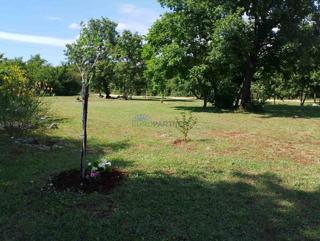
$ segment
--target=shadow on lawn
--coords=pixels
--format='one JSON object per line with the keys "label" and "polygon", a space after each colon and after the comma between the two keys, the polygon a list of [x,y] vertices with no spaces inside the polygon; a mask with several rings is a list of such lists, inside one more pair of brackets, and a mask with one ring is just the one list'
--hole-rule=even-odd
{"label": "shadow on lawn", "polygon": [[319,107],[309,106],[300,106],[288,105],[282,104],[284,105],[267,105],[265,106],[265,110],[262,114],[261,118],[283,117],[292,118],[293,116],[297,116],[300,118],[319,118],[320,116],[320,109]]}
{"label": "shadow on lawn", "polygon": [[[140,240],[144,238],[153,241],[152,237],[157,237],[156,240],[283,240],[320,240],[320,214],[319,210],[320,202],[320,190],[315,192],[309,192],[287,189],[281,185],[281,180],[276,175],[269,173],[254,175],[239,173],[233,173],[234,177],[239,178],[238,182],[223,181],[214,183],[204,182],[196,178],[179,178],[160,172],[149,173],[139,172],[130,174],[131,177],[116,195],[118,200],[127,200],[120,203],[122,212],[115,213],[111,221],[110,233],[116,234],[112,240]],[[117,227],[121,222],[121,228]],[[130,237],[125,235],[130,233]]]}
{"label": "shadow on lawn", "polygon": [[[124,149],[127,149],[131,147],[130,141],[128,139],[124,139],[126,140],[108,142],[104,143],[94,143],[96,144],[90,143],[90,139],[87,144],[88,146],[89,153],[96,154],[103,154],[116,152],[120,151]],[[81,143],[80,146],[81,148]]]}
{"label": "shadow on lawn", "polygon": [[[146,98],[134,98],[131,100],[126,100],[129,101],[150,101],[159,102],[160,104],[161,98],[158,98],[148,97]],[[164,98],[163,101],[166,102],[193,102],[197,100],[195,99],[176,99]]]}
{"label": "shadow on lawn", "polygon": [[[276,105],[266,104],[263,112],[255,113],[261,118],[267,118],[278,117],[291,118],[298,115],[298,118],[320,118],[320,108],[312,106],[302,106],[286,105],[284,104],[280,105]],[[178,110],[194,112],[210,113],[221,114],[229,113],[236,114],[250,114],[250,112],[240,112],[234,109],[224,109],[213,107],[206,107],[208,108],[189,106],[176,106],[172,107]]]}
{"label": "shadow on lawn", "polygon": [[[39,137],[35,135],[30,135],[30,137],[34,137],[37,142],[36,145],[44,145],[50,148],[50,150],[35,147],[31,147],[26,144],[18,145],[14,145],[12,139],[8,138],[0,138],[2,158],[0,158],[0,165],[11,167],[12,165],[19,169],[21,164],[21,170],[26,171],[35,167],[36,165],[39,169],[48,170],[52,169],[54,173],[58,169],[64,170],[76,168],[80,165],[82,141],[81,139],[75,139],[61,138],[60,136],[46,137]],[[102,158],[106,158],[111,161],[114,167],[123,168],[131,165],[132,162],[123,160],[117,158],[109,159],[107,154],[118,152],[124,149],[130,148],[131,145],[128,140],[123,140],[103,143],[103,144],[88,140],[87,148],[87,155],[88,161],[98,160]]]}

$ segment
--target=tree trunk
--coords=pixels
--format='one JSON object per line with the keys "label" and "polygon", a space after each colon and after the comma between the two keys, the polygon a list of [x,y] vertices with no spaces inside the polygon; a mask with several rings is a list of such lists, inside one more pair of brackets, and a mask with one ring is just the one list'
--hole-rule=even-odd
{"label": "tree trunk", "polygon": [[307,97],[308,93],[306,92],[303,99],[302,95],[303,97],[303,94],[301,94],[301,104],[299,105],[304,106],[305,101]]}
{"label": "tree trunk", "polygon": [[197,78],[198,83],[201,88],[201,93],[202,97],[204,100],[203,108],[206,108],[207,106],[207,91],[204,85],[203,84],[201,79],[199,78]]}
{"label": "tree trunk", "polygon": [[249,55],[248,57],[247,55],[246,71],[244,80],[242,88],[241,99],[240,109],[246,109],[246,106],[251,96],[251,84],[253,80],[253,77],[255,73],[257,57],[256,55]]}
{"label": "tree trunk", "polygon": [[111,98],[110,95],[110,90],[109,86],[105,86],[105,96],[106,94],[105,98],[108,99],[106,98]]}
{"label": "tree trunk", "polygon": [[241,88],[238,94],[238,96],[235,103],[235,108],[238,108],[239,107],[240,97],[241,99],[242,88]]}
{"label": "tree trunk", "polygon": [[317,95],[317,93],[314,93],[314,103],[316,103]]}
{"label": "tree trunk", "polygon": [[207,106],[207,97],[206,93],[204,93],[203,100],[204,100],[203,107],[204,108],[208,107]]}
{"label": "tree trunk", "polygon": [[81,176],[84,180],[85,179],[86,169],[86,161],[87,143],[87,125],[88,107],[89,89],[89,85],[87,84],[83,84],[82,91],[82,97],[83,115],[82,125],[83,133],[83,139],[81,157]]}
{"label": "tree trunk", "polygon": [[274,96],[274,105],[276,105],[276,96]]}

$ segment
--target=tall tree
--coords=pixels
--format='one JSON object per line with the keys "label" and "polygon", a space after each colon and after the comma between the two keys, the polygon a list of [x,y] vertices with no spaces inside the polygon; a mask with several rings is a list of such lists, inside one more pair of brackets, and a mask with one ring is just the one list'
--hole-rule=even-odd
{"label": "tall tree", "polygon": [[[162,5],[168,7],[175,13],[188,13],[189,16],[196,16],[196,12],[200,10],[204,13],[202,22],[210,20],[214,22],[211,29],[207,29],[215,38],[215,46],[220,42],[224,42],[226,47],[227,52],[222,52],[222,56],[230,59],[227,53],[238,52],[242,58],[244,65],[242,72],[243,81],[241,91],[241,108],[245,108],[251,96],[251,84],[254,80],[254,76],[260,68],[267,64],[271,64],[275,60],[269,56],[276,56],[276,51],[281,51],[283,46],[290,40],[298,38],[297,34],[297,30],[303,20],[312,15],[316,16],[318,12],[318,1],[304,0],[266,0],[262,1],[250,0],[242,0],[238,1],[228,0],[224,1],[212,0],[158,0]],[[230,16],[238,23],[231,28]],[[319,21],[315,17],[313,20]],[[217,52],[214,48],[212,52]],[[229,59],[226,63],[230,63]]]}
{"label": "tall tree", "polygon": [[114,42],[117,34],[116,30],[117,24],[106,18],[100,19],[90,19],[87,23],[81,22],[81,31],[79,37],[74,44],[67,45],[67,49],[65,53],[71,63],[76,65],[81,75],[82,81],[82,93],[83,115],[82,123],[83,133],[83,139],[81,157],[81,165],[80,170],[82,178],[85,178],[87,146],[87,124],[88,110],[89,88],[97,64],[104,59]]}
{"label": "tall tree", "polygon": [[177,9],[173,12],[166,13],[153,25],[148,34],[146,39],[147,43],[144,50],[144,55],[147,59],[147,70],[145,74],[148,78],[152,79],[155,84],[160,87],[161,92],[163,92],[168,80],[175,78],[186,81],[189,88],[197,97],[201,96],[204,100],[204,106],[207,105],[208,96],[210,88],[210,82],[213,75],[207,74],[213,70],[207,59],[210,46],[211,36],[209,32],[213,25],[212,20],[202,8],[194,9],[191,13],[187,7],[180,11]]}
{"label": "tall tree", "polygon": [[[241,108],[245,108],[251,96],[251,84],[254,80],[254,77],[258,70],[262,67],[273,62],[277,52],[282,51],[282,47],[288,43],[288,41],[299,38],[297,31],[301,23],[310,16],[317,13],[317,8],[316,1],[304,0],[268,0],[262,1],[243,0],[239,1],[226,1],[225,9],[230,12],[235,12],[241,9],[241,15],[246,16],[248,24],[251,26],[248,31],[241,33],[248,38],[251,47],[244,53],[245,61],[245,72],[241,95]],[[273,55],[273,59],[269,57]]]}
{"label": "tall tree", "polygon": [[[184,81],[189,87],[189,89],[197,98],[201,97],[204,101],[203,106],[206,107],[208,101],[217,106],[224,107],[229,107],[233,105],[238,95],[239,89],[242,81],[239,77],[243,71],[241,70],[243,57],[238,53],[240,47],[236,40],[241,43],[243,38],[236,34],[241,31],[245,31],[245,27],[239,13],[228,16],[228,24],[223,24],[217,21],[221,18],[221,10],[212,9],[217,5],[209,2],[202,2],[196,5],[189,1],[160,1],[163,6],[170,7],[172,11],[163,15],[152,27],[147,37],[147,43],[145,51],[148,69],[146,73],[149,77],[153,78],[156,83],[165,79],[177,78]],[[230,29],[233,29],[233,34],[228,36],[234,42],[232,46],[236,45],[235,50],[227,52],[226,41],[222,42],[220,39],[223,33]]]}
{"label": "tall tree", "polygon": [[116,62],[115,68],[116,78],[116,85],[123,95],[124,99],[131,99],[134,92],[142,92],[143,89],[145,89],[146,83],[143,74],[145,67],[144,59],[142,57],[143,42],[143,37],[136,33],[133,34],[130,30],[124,30],[121,36],[118,38],[118,42],[115,51],[114,58]]}
{"label": "tall tree", "polygon": [[99,92],[100,96],[102,90],[105,94],[105,98],[112,98],[110,97],[111,91],[111,84],[115,83],[115,73],[114,69],[115,67],[115,63],[112,58],[112,57],[107,56],[107,57],[103,59],[100,63],[97,64],[96,69],[94,76],[93,87]]}
{"label": "tall tree", "polygon": [[320,85],[319,78],[320,67],[319,69],[320,59],[320,50],[319,48],[320,44],[319,33],[316,25],[313,21],[309,19],[305,19],[300,25],[297,31],[297,35],[299,35],[299,38],[287,45],[286,51],[289,51],[291,54],[291,58],[284,62],[284,66],[290,73],[288,80],[295,88],[296,93],[298,93],[300,97],[300,102],[301,106],[303,106],[308,95],[315,93],[315,90],[319,89]]}

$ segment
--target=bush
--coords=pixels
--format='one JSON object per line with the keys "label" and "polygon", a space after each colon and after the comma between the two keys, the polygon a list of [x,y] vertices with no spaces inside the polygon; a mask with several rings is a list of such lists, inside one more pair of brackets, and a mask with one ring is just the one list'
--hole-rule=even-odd
{"label": "bush", "polygon": [[234,107],[235,101],[237,98],[239,90],[238,86],[229,81],[224,81],[218,85],[216,91],[212,91],[209,95],[209,102],[213,104],[215,106],[221,108],[230,109]]}
{"label": "bush", "polygon": [[32,123],[32,119],[33,120],[44,111],[44,107],[41,101],[39,96],[35,96],[37,92],[43,95],[46,91],[52,91],[52,89],[46,86],[39,82],[35,86],[29,84],[24,72],[20,68],[16,66],[0,66],[0,113],[1,111],[0,120],[0,125],[8,134],[18,128],[22,128],[24,123]]}
{"label": "bush", "polygon": [[189,113],[189,117],[188,118],[185,111],[182,111],[181,114],[182,117],[181,122],[177,116],[176,119],[176,124],[177,122],[176,128],[183,134],[185,142],[186,141],[187,141],[188,134],[189,132],[194,126],[197,122],[197,119],[193,117],[191,113]]}

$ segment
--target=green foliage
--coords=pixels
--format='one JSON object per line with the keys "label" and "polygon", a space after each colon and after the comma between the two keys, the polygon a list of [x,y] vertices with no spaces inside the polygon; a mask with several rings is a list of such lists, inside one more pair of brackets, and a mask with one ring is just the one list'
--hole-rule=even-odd
{"label": "green foliage", "polygon": [[116,33],[115,27],[116,29],[117,24],[113,22],[106,18],[100,19],[90,19],[86,24],[82,22],[81,25],[82,29],[79,37],[74,44],[68,44],[65,53],[68,58],[70,63],[75,64],[79,71],[83,82],[87,85],[89,85],[92,79],[96,65],[107,55],[109,54],[110,46],[113,44]]}
{"label": "green foliage", "polygon": [[61,63],[61,66],[52,67],[45,59],[43,59],[39,54],[31,57],[25,63],[22,58],[18,58],[10,59],[4,58],[3,61],[7,66],[16,66],[20,68],[24,72],[29,84],[34,85],[39,82],[49,85],[54,90],[48,94],[61,95],[73,95],[78,94],[81,88],[81,78],[79,74],[74,70],[74,66],[65,63]]}
{"label": "green foliage", "polygon": [[[147,37],[149,46],[148,51],[152,57],[148,62],[148,67],[150,71],[162,72],[166,78],[168,73],[172,75],[180,75],[181,79],[188,81],[192,90],[198,83],[198,89],[202,89],[203,97],[209,94],[211,101],[218,105],[225,106],[230,106],[241,90],[241,107],[245,109],[251,95],[251,85],[255,80],[256,76],[261,69],[265,72],[269,72],[283,61],[289,59],[291,54],[283,49],[290,42],[298,42],[305,39],[317,40],[320,32],[318,28],[319,17],[318,6],[314,1],[305,0],[301,1],[287,1],[281,0],[255,1],[251,0],[241,1],[218,1],[174,0],[159,0],[161,5],[170,8],[172,12],[167,13],[153,25]],[[299,34],[300,29],[303,25],[310,26],[314,29],[313,34],[303,35]],[[149,68],[156,65],[152,62],[160,62],[159,66],[174,66],[174,71],[170,72],[161,68]],[[306,80],[300,85],[304,90]],[[304,57],[303,64],[309,63]],[[224,102],[231,97],[230,103]],[[231,87],[233,94],[228,93]],[[310,46],[308,43],[301,46]],[[309,47],[308,53],[312,52]],[[307,68],[303,67],[307,72]]]}
{"label": "green foliage", "polygon": [[87,145],[87,130],[88,108],[89,91],[91,82],[93,79],[96,67],[100,61],[102,61],[110,55],[115,42],[115,38],[117,33],[115,29],[117,24],[106,18],[98,19],[97,20],[91,19],[86,23],[81,22],[81,30],[79,38],[77,39],[75,43],[66,46],[67,50],[65,53],[71,63],[76,65],[80,73],[82,82],[82,110],[83,116],[82,120],[83,138],[81,157],[81,175],[84,180],[85,176],[86,157]]}
{"label": "green foliage", "polygon": [[86,169],[87,169],[87,173],[86,178],[89,179],[95,179],[99,178],[101,174],[107,172],[111,172],[111,162],[108,162],[105,158],[101,158],[100,160],[92,162],[89,162]]}
{"label": "green foliage", "polygon": [[74,66],[68,64],[62,63],[62,65],[54,68],[55,72],[55,80],[59,83],[59,87],[54,88],[54,91],[55,95],[62,96],[68,96],[75,95],[79,94],[79,93],[81,89],[81,78],[80,74],[76,71],[74,70]]}
{"label": "green foliage", "polygon": [[143,73],[145,66],[144,59],[142,58],[143,42],[142,43],[143,37],[136,33],[132,33],[128,30],[124,30],[121,36],[117,40],[117,45],[114,52],[115,66],[114,70],[116,75],[116,80],[115,85],[122,94],[125,99],[131,99],[134,93],[140,93],[145,91],[147,87],[145,79]]}
{"label": "green foliage", "polygon": [[215,106],[220,108],[224,108],[229,109],[233,107],[239,94],[239,85],[238,85],[234,83],[230,80],[224,80],[226,81],[221,81],[215,91],[214,93],[213,91],[209,97],[209,102],[210,102]]}
{"label": "green foliage", "polygon": [[184,140],[188,140],[187,139],[189,132],[194,126],[197,122],[197,118],[193,117],[191,112],[189,112],[189,116],[188,117],[185,111],[182,111],[181,114],[181,121],[177,116],[176,119],[176,123],[175,127],[183,134]]}
{"label": "green foliage", "polygon": [[114,69],[115,65],[114,61],[112,61],[111,57],[107,57],[99,63],[97,64],[93,79],[92,86],[95,90],[101,94],[101,92],[105,93],[106,97],[106,98],[110,98],[111,91],[112,91],[111,87],[115,82],[115,74]]}
{"label": "green foliage", "polygon": [[208,91],[210,90],[212,81],[215,77],[214,72],[215,66],[209,64],[207,57],[211,47],[210,46],[211,36],[208,30],[214,26],[206,19],[210,18],[202,8],[189,9],[187,3],[185,11],[177,11],[164,14],[159,20],[154,23],[146,38],[147,42],[144,49],[144,55],[147,60],[147,69],[145,72],[146,77],[151,80],[160,92],[164,93],[169,88],[167,88],[171,79],[178,79],[175,88],[178,89],[182,84],[196,96],[204,98],[204,106],[206,106]]}
{"label": "green foliage", "polygon": [[4,64],[0,64],[0,113],[1,111],[0,120],[0,125],[8,134],[18,131],[24,131],[29,129],[25,126],[35,121],[37,116],[44,113],[45,109],[46,109],[39,95],[44,95],[46,91],[50,92],[52,89],[48,86],[43,87],[43,83],[39,82],[34,85],[31,85],[26,77],[25,73],[18,66],[9,66]]}

